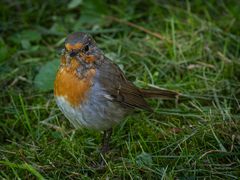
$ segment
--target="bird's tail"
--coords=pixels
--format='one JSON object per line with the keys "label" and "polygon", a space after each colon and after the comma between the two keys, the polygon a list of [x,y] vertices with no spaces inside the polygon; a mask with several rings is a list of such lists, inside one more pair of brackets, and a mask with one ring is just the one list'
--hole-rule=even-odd
{"label": "bird's tail", "polygon": [[178,93],[174,91],[167,90],[155,88],[151,88],[149,89],[140,89],[140,91],[141,91],[144,98],[154,98],[169,99],[173,99],[177,100],[179,96],[179,93]]}

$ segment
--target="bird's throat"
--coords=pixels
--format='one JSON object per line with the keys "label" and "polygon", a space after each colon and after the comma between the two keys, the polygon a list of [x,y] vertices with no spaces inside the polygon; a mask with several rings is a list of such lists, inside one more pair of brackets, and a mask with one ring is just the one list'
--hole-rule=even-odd
{"label": "bird's throat", "polygon": [[75,107],[81,105],[84,101],[86,99],[87,95],[90,90],[93,83],[93,79],[96,73],[96,69],[87,69],[85,73],[84,71],[84,76],[80,78],[79,76],[79,72],[78,72],[81,67],[77,61],[75,60],[71,60],[71,64],[69,65],[65,65],[61,66],[57,73],[57,74],[54,85],[54,95],[57,97],[62,97],[66,99],[69,103],[71,106]]}

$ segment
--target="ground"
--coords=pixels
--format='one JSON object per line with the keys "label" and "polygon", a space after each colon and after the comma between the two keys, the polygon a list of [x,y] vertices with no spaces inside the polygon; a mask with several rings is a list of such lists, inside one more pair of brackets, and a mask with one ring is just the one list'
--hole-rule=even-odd
{"label": "ground", "polygon": [[[102,1],[68,0],[32,1],[2,0],[0,4],[0,84],[1,88],[0,97],[0,179],[111,179],[115,178],[140,179],[236,179],[240,176],[240,90],[240,14],[240,4],[238,0],[226,1],[153,1]],[[178,102],[172,101],[150,100],[154,113],[137,110],[114,128],[111,143],[111,150],[105,158],[106,167],[99,170],[95,164],[98,163],[102,132],[84,129],[75,130],[61,113],[55,104],[52,90],[54,77],[59,63],[59,53],[63,45],[64,39],[68,33],[77,31],[87,32],[93,35],[99,46],[105,53],[109,57],[122,68],[128,78],[140,87],[156,86],[177,91],[183,95]]]}

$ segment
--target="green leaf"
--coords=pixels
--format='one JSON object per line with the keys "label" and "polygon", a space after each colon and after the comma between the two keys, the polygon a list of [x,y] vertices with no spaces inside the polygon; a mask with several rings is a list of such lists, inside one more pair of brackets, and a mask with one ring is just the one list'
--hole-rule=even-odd
{"label": "green leaf", "polygon": [[72,0],[68,5],[68,9],[73,9],[77,7],[82,4],[82,0]]}
{"label": "green leaf", "polygon": [[50,31],[56,33],[63,32],[63,33],[67,32],[66,27],[65,28],[64,24],[62,24],[58,22],[59,23],[54,23],[50,29]]}
{"label": "green leaf", "polygon": [[0,39],[0,62],[4,61],[5,60],[9,57],[9,48],[5,43],[1,37]]}
{"label": "green leaf", "polygon": [[23,39],[26,43],[26,41],[32,42],[41,40],[41,35],[38,31],[32,30],[24,30],[20,32],[13,35],[10,39],[14,42],[19,44],[20,43],[22,44]]}
{"label": "green leaf", "polygon": [[85,2],[81,5],[83,5],[82,13],[83,12],[82,14],[87,12],[91,12],[97,14],[95,15],[100,14],[107,14],[108,10],[108,5],[106,4],[107,3],[101,0],[88,1],[90,0],[86,1],[83,1]]}
{"label": "green leaf", "polygon": [[37,41],[41,39],[41,35],[38,31],[30,30],[25,30],[20,33],[20,37],[26,40],[33,41]]}
{"label": "green leaf", "polygon": [[0,47],[0,62],[1,62],[7,59],[8,55],[8,48],[6,47]]}
{"label": "green leaf", "polygon": [[152,165],[153,163],[152,157],[149,153],[143,152],[141,154],[137,155],[136,160],[137,165],[140,167],[148,166],[148,167]]}
{"label": "green leaf", "polygon": [[21,44],[24,50],[25,49],[29,49],[31,46],[30,42],[28,40],[24,39],[22,41],[21,39]]}
{"label": "green leaf", "polygon": [[47,63],[43,66],[41,68],[39,72],[36,76],[34,80],[35,87],[40,90],[43,91],[48,91],[53,89],[53,86],[55,78],[60,62],[59,58],[54,60]]}
{"label": "green leaf", "polygon": [[106,22],[104,18],[102,17],[108,13],[108,8],[107,4],[103,1],[99,0],[94,0],[96,1],[85,1],[82,3],[81,10],[81,15],[79,19],[76,23],[73,29],[75,31],[81,29],[83,24],[94,26],[99,25],[104,25]]}

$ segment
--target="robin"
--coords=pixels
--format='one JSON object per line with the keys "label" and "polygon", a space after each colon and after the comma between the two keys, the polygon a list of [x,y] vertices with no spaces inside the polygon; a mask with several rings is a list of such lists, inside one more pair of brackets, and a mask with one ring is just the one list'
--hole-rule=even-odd
{"label": "robin", "polygon": [[76,129],[83,127],[104,131],[102,152],[106,152],[108,149],[108,144],[111,134],[111,130],[114,125],[118,124],[121,120],[135,109],[141,109],[149,111],[153,111],[145,99],[150,98],[177,99],[178,93],[172,91],[159,89],[156,88],[144,89],[136,87],[132,82],[128,81],[120,68],[105,56],[92,37],[88,34],[80,32],[75,32],[66,37],[65,43],[65,47],[62,52],[60,66],[56,76],[54,87],[54,95],[58,106],[63,113]]}

